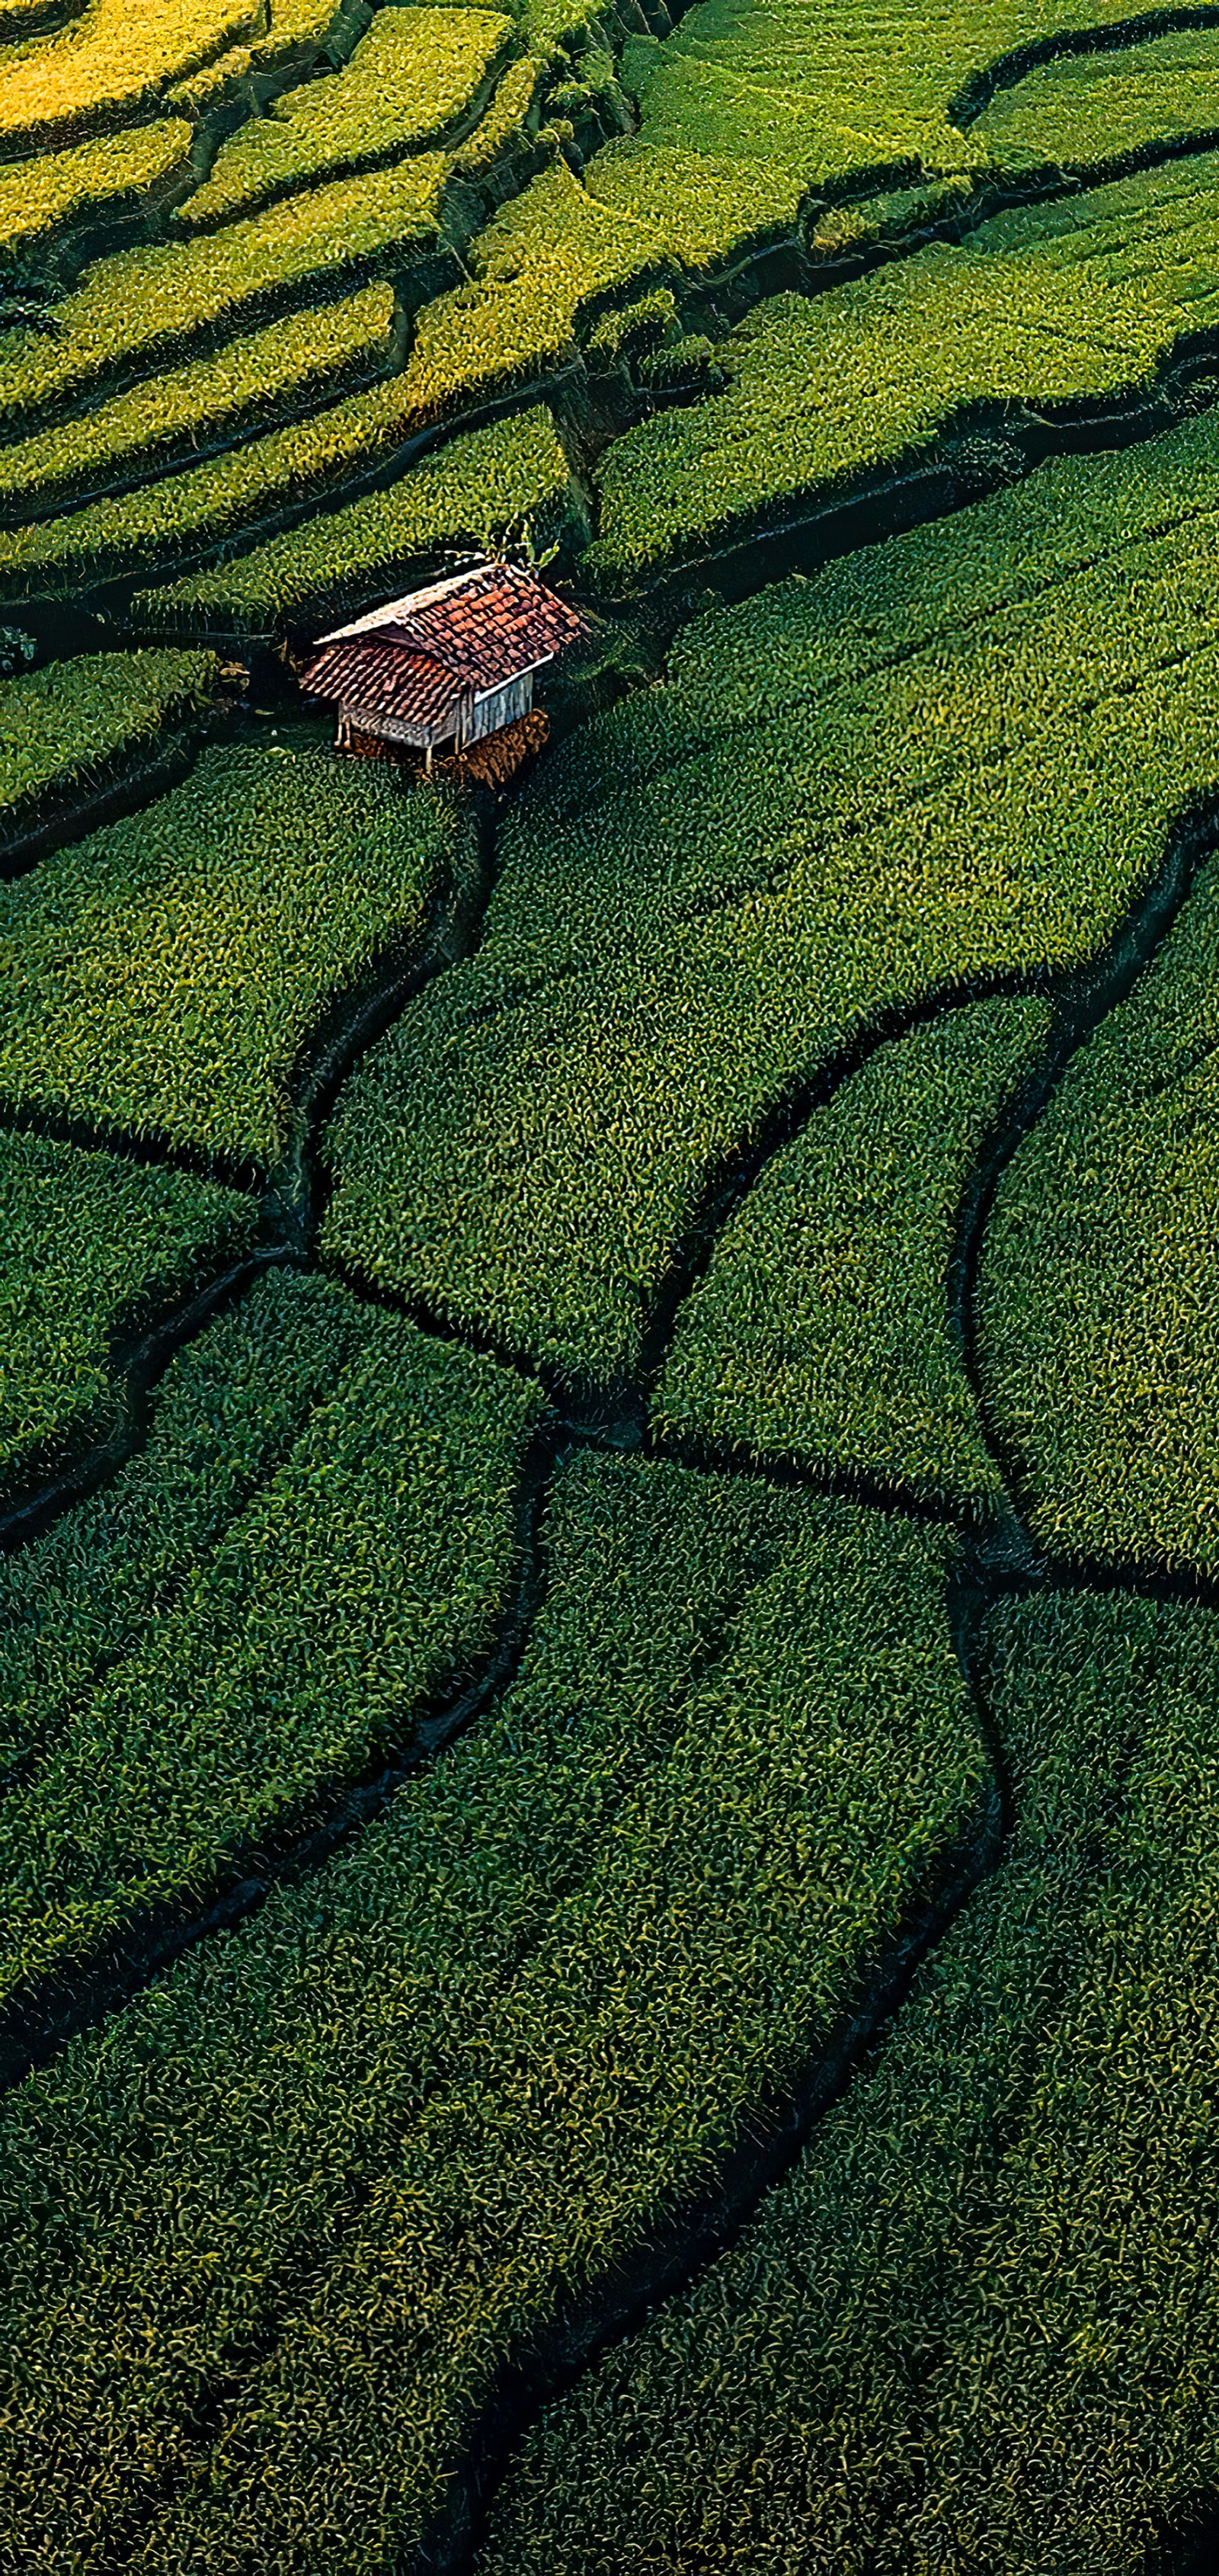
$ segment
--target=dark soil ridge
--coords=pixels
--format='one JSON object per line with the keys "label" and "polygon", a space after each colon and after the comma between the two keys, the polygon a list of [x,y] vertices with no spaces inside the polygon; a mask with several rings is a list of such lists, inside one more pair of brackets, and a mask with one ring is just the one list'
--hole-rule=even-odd
{"label": "dark soil ridge", "polygon": [[[645,2304],[677,2287],[701,2261],[710,2260],[736,2227],[722,2191],[711,2219],[688,2230],[681,2250],[649,2255],[646,2276],[631,2282],[612,2318],[601,2305],[590,2323],[552,2342],[546,2352],[513,2369],[476,2434],[471,2450],[469,2481],[431,2545],[447,2554],[420,2561],[434,2567],[466,2566],[477,2530],[477,2519],[510,2445],[537,2403],[572,2379],[604,2344],[631,2330]],[[191,1942],[236,1922],[262,1902],[270,1884],[270,1871],[221,1893],[186,1933],[164,1926],[165,1944],[154,1961],[146,1962],[138,1979],[140,1985]],[[370,1805],[350,1813],[342,1806],[315,1831],[315,1841],[284,1857],[277,1874],[304,1873],[325,1859],[339,1838],[358,1829],[378,1805],[377,1782],[356,1785],[355,1798],[367,1797]],[[49,2011],[33,2063],[43,2063],[59,2048],[70,2027],[80,2030],[121,2005],[137,1988],[118,1966],[116,1988],[107,2000],[57,1998],[63,2022],[52,2032]],[[816,2117],[832,2097],[823,2081],[811,2089],[807,2114],[797,2112],[798,2130],[790,2126],[775,2150],[777,2161],[753,2158],[751,2182],[738,2203],[743,2219],[767,2185],[791,2161]],[[961,1578],[967,1609],[955,1617],[954,1633],[968,1645],[968,1617],[1002,1591],[1027,1585],[1030,1572],[978,1562]],[[836,2080],[843,2085],[882,2017],[900,2001],[900,1973],[886,1966],[888,2002],[879,1994],[866,2029],[862,2020],[855,2022],[839,2056]],[[987,1858],[975,1856],[962,1876],[954,1907],[995,1863],[1002,1845],[1002,1794],[993,1801],[985,1838]],[[608,1446],[636,1445],[630,1423],[608,1424],[599,1430],[590,1423],[560,1425],[553,1438],[566,1434]],[[1033,1579],[1063,1579],[1084,1584],[1099,1578],[1108,1589],[1122,1580],[1110,1570],[1077,1566],[1051,1569],[1048,1561],[1039,1561]],[[918,1958],[923,1956],[951,1917],[944,1910],[918,1937]],[[535,1497],[539,1518],[545,1503],[545,1471]],[[524,1626],[513,1648],[518,1660],[528,1641]],[[912,1934],[908,1975],[917,1965]],[[1183,1597],[1182,1588],[1173,1584],[1173,1597]],[[977,1698],[971,1669],[968,1686]],[[1013,989],[1033,989],[1026,980]],[[1184,1597],[1199,1597],[1193,1585]],[[384,1793],[392,1796],[396,1778]],[[673,1299],[674,1317],[681,1299]],[[281,1245],[277,1257],[288,1257]]]}
{"label": "dark soil ridge", "polygon": [[516,1565],[487,1650],[473,1676],[458,1676],[406,1713],[402,1730],[375,1749],[354,1775],[320,1780],[306,1799],[277,1819],[273,1831],[236,1847],[202,1899],[158,1903],[91,1951],[12,1991],[0,2008],[0,2094],[48,2063],[72,2037],[121,2011],[162,1970],[215,1932],[231,1930],[257,1913],[274,1886],[305,1880],[385,1810],[404,1781],[431,1759],[513,1684],[527,1646],[543,1589],[542,1528],[554,1472],[570,1449],[561,1427],[548,1417],[530,1441],[513,1501]]}
{"label": "dark soil ridge", "polygon": [[46,35],[67,26],[82,15],[87,0],[43,0],[43,5],[28,14],[0,7],[0,43],[24,42],[33,37]]}
{"label": "dark soil ridge", "polygon": [[1219,2513],[1206,2491],[1202,2490],[1163,2519],[1160,2538],[1147,2553],[1137,2576],[1214,2576],[1219,2566]]}
{"label": "dark soil ridge", "polygon": [[690,2284],[734,2241],[762,2198],[790,2169],[821,2118],[845,2092],[861,2058],[903,2003],[920,1965],[945,1934],[976,1887],[993,1871],[1002,1845],[1002,1796],[994,1782],[965,1836],[947,1852],[909,1904],[882,1958],[863,1964],[857,2001],[820,2043],[805,2034],[806,2064],[791,2086],[752,2105],[709,2190],[622,2260],[590,2296],[568,2302],[566,2311],[503,2371],[473,2426],[465,2458],[454,2471],[451,2504],[401,2561],[402,2576],[470,2576],[491,2503],[519,2437],[543,2405],[562,2395],[602,2353],[635,2332],[652,2306]]}
{"label": "dark soil ridge", "polygon": [[[1034,1501],[1018,1455],[998,1426],[980,1360],[978,1302],[983,1245],[998,1189],[1012,1160],[1055,1097],[1063,1073],[1094,1032],[1148,972],[1191,891],[1201,864],[1219,847],[1219,788],[1191,799],[1172,827],[1162,868],[1123,921],[1108,949],[1092,968],[1067,978],[1057,998],[1056,1023],[1046,1055],[1016,1100],[999,1117],[980,1154],[959,1214],[956,1241],[948,1276],[949,1316],[973,1395],[978,1422],[1009,1499],[1013,1523],[1022,1532],[1031,1560],[1053,1571],[1053,1580],[1069,1581],[1072,1559],[1044,1550],[1031,1534],[1028,1517]],[[1116,1581],[1138,1591],[1168,1583],[1177,1598],[1181,1583],[1190,1586],[1188,1597],[1219,1602],[1219,1585],[1189,1568],[1146,1568],[1116,1550],[1110,1568]],[[1104,1581],[1105,1559],[1088,1558],[1092,1580]]]}
{"label": "dark soil ridge", "polygon": [[327,1184],[319,1168],[320,1140],[342,1088],[372,1046],[436,978],[477,953],[496,874],[496,803],[486,790],[453,795],[466,824],[466,839],[432,899],[421,949],[391,942],[359,980],[321,1013],[296,1061],[288,1086],[293,1105],[292,1130],[284,1156],[264,1183],[264,1220],[284,1225],[287,1238],[304,1250],[315,1246]]}
{"label": "dark soil ridge", "polygon": [[299,1049],[283,1085],[290,1105],[289,1132],[283,1153],[273,1166],[227,1152],[174,1141],[153,1130],[140,1136],[116,1120],[61,1115],[39,1103],[0,1100],[0,1132],[25,1133],[86,1151],[108,1153],[137,1164],[177,1170],[240,1192],[260,1202],[262,1232],[287,1257],[299,1257],[313,1229],[309,1208],[314,1137],[342,1085],[364,1053],[436,976],[473,951],[491,888],[494,841],[489,799],[479,792],[465,801],[469,828],[468,866],[449,867],[428,904],[421,939],[398,934],[384,940],[349,984],[330,999]]}
{"label": "dark soil ridge", "polygon": [[1219,28],[1219,9],[1203,0],[1193,0],[1191,5],[1144,9],[1122,19],[1085,26],[1063,28],[1008,50],[969,76],[946,105],[947,120],[961,130],[976,122],[1000,92],[1018,86],[1032,71],[1060,59],[1122,50],[1173,33]]}
{"label": "dark soil ridge", "polygon": [[37,1537],[77,1503],[112,1480],[123,1465],[145,1445],[152,1420],[152,1397],[171,1360],[219,1315],[235,1303],[265,1268],[284,1264],[292,1257],[276,1245],[265,1245],[229,1265],[137,1335],[118,1333],[111,1368],[111,1429],[93,1447],[52,1468],[45,1443],[13,1474],[0,1518],[0,1555],[12,1554]]}
{"label": "dark soil ridge", "polygon": [[119,768],[121,753],[110,766],[113,774],[97,773],[68,790],[57,802],[51,796],[33,799],[27,813],[20,813],[21,829],[0,842],[0,881],[13,881],[41,859],[86,837],[99,827],[135,812],[187,778],[203,748],[229,733],[238,712],[232,701],[218,700],[212,708],[156,739],[156,746],[146,759]]}

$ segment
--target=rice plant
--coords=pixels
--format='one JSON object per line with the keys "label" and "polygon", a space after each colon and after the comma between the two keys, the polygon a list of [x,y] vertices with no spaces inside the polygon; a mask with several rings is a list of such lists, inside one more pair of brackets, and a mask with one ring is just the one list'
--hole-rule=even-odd
{"label": "rice plant", "polygon": [[0,1480],[8,1489],[35,1469],[58,1466],[68,1452],[107,1436],[116,1426],[120,1393],[110,1366],[116,1349],[249,1249],[258,1224],[255,1204],[238,1193],[170,1169],[137,1166],[107,1152],[90,1152],[36,1137],[0,1131]]}
{"label": "rice plant", "polygon": [[716,353],[729,378],[727,390],[698,405],[647,418],[608,448],[600,471],[601,527],[584,569],[615,588],[845,497],[870,480],[902,473],[971,405],[1010,406],[1016,425],[1033,413],[1067,422],[1076,411],[1152,385],[1167,357],[1219,315],[1213,276],[1219,209],[1214,158],[1205,156],[995,218],[952,247],[941,243],[810,299],[786,294],[756,308]]}
{"label": "rice plant", "polygon": [[60,808],[66,800],[86,793],[119,765],[156,747],[163,735],[197,730],[214,706],[219,667],[214,655],[203,651],[146,650],[82,656],[23,673],[0,684],[0,848],[30,829],[41,812]]}
{"label": "rice plant", "polygon": [[93,488],[184,459],[198,443],[224,445],[242,431],[254,433],[278,412],[305,410],[353,382],[386,372],[395,350],[395,297],[392,285],[380,282],[336,302],[289,315],[262,330],[228,339],[218,353],[194,359],[90,407],[86,415],[0,447],[0,512],[29,517],[77,503]]}
{"label": "rice plant", "polygon": [[295,1062],[324,1006],[361,981],[390,948],[404,965],[421,949],[433,897],[469,860],[465,825],[428,790],[407,791],[374,763],[336,763],[328,752],[271,747],[209,750],[186,781],[150,806],[66,849],[0,892],[0,944],[9,1005],[0,1050],[0,1097],[221,1155],[271,1165],[286,1144]]}
{"label": "rice plant", "polygon": [[[264,1272],[236,1306],[213,1321],[173,1359],[158,1386],[149,1437],[109,1481],[0,1564],[0,1772],[6,1774],[52,1744],[104,1671],[146,1639],[196,1576],[246,1506],[289,1455],[319,1404],[329,1400],[344,1369],[365,1350],[374,1321],[371,1311],[322,1278],[273,1268]],[[53,1176],[72,1159],[54,1148],[35,1164]]]}
{"label": "rice plant", "polygon": [[283,622],[365,608],[376,595],[389,595],[431,556],[496,545],[527,520],[540,544],[550,545],[580,523],[569,467],[547,410],[539,406],[452,440],[389,488],[309,521],[205,572],[137,594],[135,614],[165,631],[274,633]]}
{"label": "rice plant", "polygon": [[[388,1813],[319,1876],[273,1893],[256,1921],[200,1950],[0,2106],[0,2177],[8,2246],[3,2340],[16,2368],[0,2431],[11,2527],[31,2555],[67,2546],[120,2553],[136,2530],[149,2569],[205,2563],[220,2538],[231,2563],[308,2546],[338,2572],[410,2550],[502,2361],[611,2284],[705,2190],[721,2156],[828,2041],[905,1910],[935,1883],[985,1811],[989,1773],[946,1634],[938,1534],[671,1468],[587,1459],[564,1470],[548,1525],[548,1593],[519,1679],[500,1710],[400,1791]],[[201,2476],[180,2473],[182,2433],[215,2391]]]}
{"label": "rice plant", "polygon": [[390,8],[377,17],[338,78],[311,82],[278,98],[267,118],[250,120],[220,151],[207,180],[176,212],[174,229],[193,233],[254,213],[284,196],[345,174],[362,172],[439,142],[502,61],[513,22],[488,8]]}
{"label": "rice plant", "polygon": [[984,1140],[1044,1045],[1051,1019],[1046,1004],[1029,999],[950,1011],[878,1052],[772,1161],[718,1241],[708,1274],[684,1307],[651,1416],[656,1436],[861,1480],[976,1514],[994,1506],[1002,1492],[999,1468],[988,1450],[949,1309],[949,1280],[961,1203]]}
{"label": "rice plant", "polygon": [[44,423],[58,405],[105,387],[115,376],[177,363],[204,337],[258,322],[399,267],[412,248],[430,242],[445,164],[440,154],[421,154],[391,170],[329,184],[271,207],[256,220],[235,221],[217,236],[139,246],[96,263],[58,307],[54,336],[26,331],[9,336],[17,344],[0,354],[0,417],[10,438]]}
{"label": "rice plant", "polygon": [[1006,172],[1014,175],[1041,172],[1085,175],[1092,169],[1111,167],[1156,146],[1216,134],[1216,77],[1219,67],[1215,32],[1194,27],[1187,35],[1161,35],[1123,48],[1069,55],[1029,70],[1020,83],[999,91],[974,129]]}
{"label": "rice plant", "polygon": [[163,0],[133,9],[126,0],[91,0],[81,26],[69,25],[58,37],[22,49],[0,67],[0,139],[7,151],[42,152],[79,142],[89,133],[139,117],[170,85],[186,79],[256,32],[259,15],[255,0]]}
{"label": "rice plant", "polygon": [[413,1003],[341,1096],[327,1147],[336,1173],[325,1241],[339,1263],[544,1362],[584,1389],[612,1386],[633,1370],[657,1291],[720,1175],[839,1055],[934,992],[969,996],[985,977],[1060,978],[1095,955],[1161,868],[1182,802],[1214,781],[1212,703],[1219,663],[1212,443],[1199,426],[1123,476],[1109,457],[1056,471],[1023,503],[1016,493],[827,571],[709,614],[687,631],[669,677],[572,737],[526,791],[501,836],[501,869],[478,954]]}
{"label": "rice plant", "polygon": [[978,1301],[979,1358],[996,1425],[1016,1464],[1034,1528],[1051,1550],[1153,1569],[1169,1565],[1219,1572],[1219,1425],[1214,1248],[1219,1202],[1215,1109],[1219,1077],[1219,867],[1212,859],[1144,978],[1069,1066],[1048,1108],[1004,1173],[982,1249]]}
{"label": "rice plant", "polygon": [[166,118],[122,134],[101,137],[56,153],[41,154],[0,171],[0,255],[38,258],[70,223],[88,220],[111,224],[143,207],[149,192],[180,176],[187,169],[192,128],[182,118]]}
{"label": "rice plant", "polygon": [[1011,1765],[1016,1828],[1001,1870],[975,1896],[922,1971],[890,2030],[736,2245],[591,2370],[525,2437],[475,2564],[481,2576],[631,2576],[690,2565],[707,2575],[867,2566],[886,2576],[937,2563],[1092,2576],[1143,2565],[1162,2530],[1188,2525],[1219,2476],[1216,2335],[1215,1917],[1219,1795],[1214,1746],[1219,1624],[1205,1609],[1128,1597],[1054,1594],[1004,1608],[991,1623],[995,1717]]}
{"label": "rice plant", "polygon": [[[152,1457],[125,1475],[123,1491],[12,1573],[9,1606],[26,1617],[6,1651],[8,1686],[29,1665],[31,1590],[55,1558],[70,1567],[66,1621],[53,1646],[58,1692],[4,1711],[16,1771],[2,1786],[5,1936],[0,1943],[0,2000],[138,1924],[150,1906],[190,1900],[285,1821],[300,1819],[391,1747],[408,1744],[419,1717],[470,1679],[493,1640],[517,1567],[516,1489],[523,1451],[543,1409],[540,1390],[483,1359],[427,1339],[391,1315],[346,1315],[344,1293],[310,1281],[305,1292],[264,1294],[255,1316],[213,1328],[230,1352],[262,1369],[256,1424],[231,1393],[210,1418],[204,1407],[217,1360],[205,1342],[170,1387],[171,1411]],[[104,1574],[89,1545],[116,1525],[116,1503],[127,1561],[123,1589],[87,1621],[82,1593]],[[273,1319],[304,1342],[283,1361],[266,1326]],[[147,1526],[150,1485],[161,1509]]]}

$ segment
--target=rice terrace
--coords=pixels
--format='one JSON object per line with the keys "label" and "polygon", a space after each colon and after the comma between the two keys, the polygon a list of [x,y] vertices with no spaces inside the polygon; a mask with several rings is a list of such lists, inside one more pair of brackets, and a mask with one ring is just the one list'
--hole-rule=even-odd
{"label": "rice terrace", "polygon": [[1201,2576],[1219,2567],[1219,0],[0,0],[0,2576]]}

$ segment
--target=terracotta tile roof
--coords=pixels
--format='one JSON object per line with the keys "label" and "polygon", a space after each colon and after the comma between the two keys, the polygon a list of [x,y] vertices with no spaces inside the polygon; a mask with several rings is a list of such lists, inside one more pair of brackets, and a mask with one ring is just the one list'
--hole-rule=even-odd
{"label": "terracotta tile roof", "polygon": [[325,646],[303,673],[303,685],[310,694],[420,726],[455,725],[457,712],[471,694],[457,677],[437,660],[376,636]]}
{"label": "terracotta tile roof", "polygon": [[395,620],[395,628],[427,651],[435,653],[472,684],[478,695],[549,659],[587,632],[585,621],[530,576],[510,566],[484,566],[464,586]]}
{"label": "terracotta tile roof", "polygon": [[[531,575],[510,565],[488,564],[387,605],[370,616],[319,640],[318,654],[302,675],[306,690],[422,723],[435,720],[414,710],[428,689],[420,666],[425,662],[448,677],[451,693],[446,705],[483,695],[547,661],[588,632],[586,622]],[[344,686],[332,685],[341,669]],[[411,703],[397,703],[400,690]]]}

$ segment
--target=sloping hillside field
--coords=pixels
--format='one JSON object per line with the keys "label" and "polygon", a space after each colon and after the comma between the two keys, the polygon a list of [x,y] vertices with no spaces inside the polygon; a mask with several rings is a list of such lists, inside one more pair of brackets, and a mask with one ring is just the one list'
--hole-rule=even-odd
{"label": "sloping hillside field", "polygon": [[[0,2576],[1203,2576],[1219,2550],[1219,0],[427,0],[0,0],[0,2558]],[[301,678],[317,636],[490,555],[533,571],[584,614],[584,640],[541,679],[523,762],[345,756]]]}

